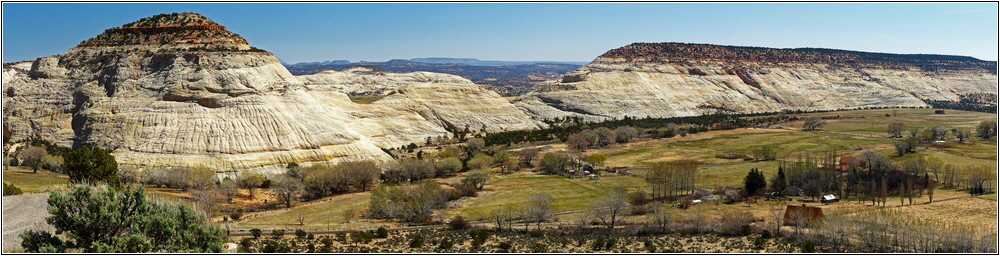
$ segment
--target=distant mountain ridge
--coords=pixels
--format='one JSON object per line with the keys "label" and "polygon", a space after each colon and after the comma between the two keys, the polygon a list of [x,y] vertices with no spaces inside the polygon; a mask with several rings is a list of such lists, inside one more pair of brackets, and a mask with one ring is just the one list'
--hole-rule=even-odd
{"label": "distant mountain ridge", "polygon": [[[473,66],[513,66],[539,64],[546,64],[569,65],[583,66],[589,63],[585,61],[510,61],[488,60],[480,60],[476,58],[461,58],[439,57],[430,57],[426,58],[412,58],[408,60],[404,59],[395,59],[385,62],[400,61],[407,61],[436,64],[461,64]],[[301,62],[292,64],[286,63],[286,65],[341,65],[367,63],[382,63],[384,62],[370,61],[364,61],[352,62],[348,60],[327,60],[329,61]]]}
{"label": "distant mountain ridge", "polygon": [[[425,62],[401,59],[395,59],[384,62],[373,62],[363,61],[359,62],[337,61],[311,62],[284,65],[294,75],[310,75],[329,70],[336,70],[340,71],[355,67],[368,67],[377,71],[401,73],[422,71],[457,75],[473,81],[478,84],[487,85],[502,95],[507,96],[515,96],[528,92],[540,83],[561,78],[563,74],[578,69],[582,65],[550,63],[539,63],[525,64],[521,62],[502,62],[510,65],[482,65],[491,61],[481,61],[474,59],[440,58],[425,58],[435,62]],[[452,63],[448,61],[461,62],[467,63]],[[496,64],[501,62],[492,62]]]}
{"label": "distant mountain ridge", "polygon": [[583,61],[513,61],[484,60],[480,60],[475,58],[458,58],[436,57],[430,58],[416,58],[410,59],[411,61],[429,63],[456,64],[464,64],[478,66],[515,66],[520,65],[543,64],[560,64],[577,65],[581,66],[590,63]]}

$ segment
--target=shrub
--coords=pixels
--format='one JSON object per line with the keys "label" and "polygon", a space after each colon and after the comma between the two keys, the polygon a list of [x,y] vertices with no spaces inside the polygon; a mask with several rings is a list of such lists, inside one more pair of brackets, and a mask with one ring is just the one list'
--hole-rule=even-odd
{"label": "shrub", "polygon": [[644,215],[648,213],[648,208],[644,205],[639,205],[637,206],[632,206],[630,209],[630,214],[633,215]]}
{"label": "shrub", "polygon": [[645,240],[644,243],[644,248],[650,253],[656,253],[656,246],[649,240]]}
{"label": "shrub", "polygon": [[765,238],[762,236],[757,236],[753,241],[754,248],[758,250],[761,250],[765,248],[766,242],[766,238]]}
{"label": "shrub", "polygon": [[531,253],[546,253],[548,250],[547,246],[543,243],[539,242],[535,242],[529,246],[529,249]]}
{"label": "shrub", "polygon": [[[73,239],[73,243],[66,248],[77,248],[86,253],[139,252],[221,252],[225,237],[221,229],[212,225],[205,217],[183,204],[169,204],[150,201],[141,187],[126,187],[119,190],[114,188],[85,186],[76,186],[65,192],[50,194],[48,200],[48,211],[51,215],[45,221],[65,236]],[[36,233],[27,235],[29,239],[42,240],[50,239],[45,235]],[[163,228],[146,228],[152,224]],[[40,246],[39,250],[45,248],[52,249],[52,246]],[[171,232],[163,232],[167,228]]]}
{"label": "shrub", "polygon": [[22,190],[19,188],[13,185],[14,184],[3,183],[3,196],[18,195],[23,194]]}
{"label": "shrub", "polygon": [[231,213],[229,216],[231,220],[236,221],[240,220],[241,216],[242,218],[242,213],[240,212],[233,212],[235,213]]}
{"label": "shrub", "polygon": [[291,252],[291,247],[281,241],[275,240],[264,240],[265,245],[261,251],[263,253],[286,253]]}
{"label": "shrub", "polygon": [[307,232],[301,229],[297,229],[296,231],[295,229],[295,236],[300,239],[305,238],[307,236]]}
{"label": "shrub", "polygon": [[498,244],[497,246],[500,253],[510,253],[512,248],[512,246],[510,242],[506,242],[506,241]]}
{"label": "shrub", "polygon": [[472,246],[474,247],[478,247],[484,244],[487,239],[491,236],[490,232],[486,230],[475,230],[469,233],[472,238]]}
{"label": "shrub", "polygon": [[606,239],[605,249],[609,250],[613,248],[617,243],[617,239],[613,237]]}
{"label": "shrub", "polygon": [[351,237],[355,243],[369,243],[374,237],[373,233],[367,232],[351,232]]}
{"label": "shrub", "polygon": [[384,227],[380,227],[376,230],[375,235],[375,237],[380,238],[387,238],[389,233],[389,231]]}
{"label": "shrub", "polygon": [[284,235],[285,231],[284,229],[275,229],[273,230],[272,231],[272,237],[275,239],[282,239],[280,238]]}
{"label": "shrub", "polygon": [[728,211],[724,213],[719,223],[719,232],[723,234],[736,236],[747,235],[750,233],[750,225],[754,220],[753,214],[747,211],[737,210],[739,211]]}
{"label": "shrub", "polygon": [[464,182],[452,185],[455,189],[454,190],[454,195],[449,199],[454,200],[458,199],[462,197],[476,197],[479,191],[474,185]]}
{"label": "shrub", "polygon": [[62,241],[48,232],[29,230],[20,235],[22,248],[27,252],[52,253],[61,253],[65,252],[65,247]]}
{"label": "shrub", "polygon": [[604,248],[605,244],[605,240],[603,238],[599,238],[595,240],[594,241],[591,246],[593,250],[598,251],[602,250]]}
{"label": "shrub", "polygon": [[387,219],[396,218],[400,218],[405,221],[414,222],[421,222],[427,220],[434,209],[438,209],[445,206],[446,199],[446,194],[439,184],[433,181],[426,181],[419,184],[411,186],[379,186],[372,192],[372,196],[369,204],[369,215],[374,218]]}
{"label": "shrub", "polygon": [[641,191],[636,191],[629,194],[629,196],[630,204],[634,206],[641,206],[647,204],[649,201],[647,197],[645,192]]}
{"label": "shrub", "polygon": [[459,216],[458,216],[448,222],[448,224],[452,229],[457,230],[462,230],[467,229],[471,227],[471,224],[466,221],[463,217]]}
{"label": "shrub", "polygon": [[444,250],[451,249],[453,246],[453,242],[449,239],[446,238],[441,241],[440,242],[437,249],[440,250]]}
{"label": "shrub", "polygon": [[424,238],[418,234],[410,239],[409,247],[412,248],[418,248],[423,247],[424,243]]}
{"label": "shrub", "polygon": [[329,248],[330,247],[333,245],[333,239],[331,239],[328,237],[324,236],[324,238],[320,241],[324,246],[325,247]]}
{"label": "shrub", "polygon": [[811,240],[807,240],[801,244],[801,251],[804,253],[815,253],[816,251],[814,242]]}
{"label": "shrub", "polygon": [[453,174],[457,172],[462,169],[462,162],[456,157],[447,157],[436,162],[436,177],[445,177]]}
{"label": "shrub", "polygon": [[262,230],[260,229],[255,228],[250,230],[251,234],[254,239],[259,239],[262,235]]}

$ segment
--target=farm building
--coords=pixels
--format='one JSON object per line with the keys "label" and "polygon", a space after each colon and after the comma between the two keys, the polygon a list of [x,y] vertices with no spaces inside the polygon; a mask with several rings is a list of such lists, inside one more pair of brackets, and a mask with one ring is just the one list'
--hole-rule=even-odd
{"label": "farm building", "polygon": [[800,218],[808,223],[813,222],[820,219],[824,216],[822,208],[815,206],[808,206],[803,204],[801,205],[787,205],[784,214],[783,219],[784,225],[789,225],[793,226],[796,224],[796,220]]}
{"label": "farm building", "polygon": [[836,168],[840,171],[848,171],[849,168],[851,164],[857,158],[855,158],[851,156],[841,156],[838,162],[838,168]]}

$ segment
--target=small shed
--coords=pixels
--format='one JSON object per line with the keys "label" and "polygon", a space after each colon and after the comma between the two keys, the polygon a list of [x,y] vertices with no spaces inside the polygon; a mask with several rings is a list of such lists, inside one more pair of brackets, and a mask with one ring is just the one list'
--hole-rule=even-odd
{"label": "small shed", "polygon": [[827,194],[822,197],[820,201],[823,203],[827,204],[840,201],[839,200],[839,198],[838,198],[832,194]]}
{"label": "small shed", "polygon": [[796,219],[800,218],[807,223],[811,223],[820,219],[824,216],[822,208],[815,206],[808,206],[805,204],[800,205],[787,205],[784,214],[783,219],[784,225],[788,225],[793,226],[796,224]]}

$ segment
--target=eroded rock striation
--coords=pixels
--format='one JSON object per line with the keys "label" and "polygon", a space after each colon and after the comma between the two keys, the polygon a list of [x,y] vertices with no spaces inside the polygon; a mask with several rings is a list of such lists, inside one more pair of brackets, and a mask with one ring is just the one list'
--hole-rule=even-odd
{"label": "eroded rock striation", "polygon": [[923,100],[958,100],[960,95],[974,93],[998,93],[996,63],[962,56],[887,54],[811,48],[785,49],[674,43],[636,43],[604,53],[589,64],[564,76],[561,81],[549,83],[517,100],[514,104],[537,118],[546,119],[573,116],[594,120],[626,117],[670,117],[702,115],[721,112],[736,113],[767,112],[786,110],[831,110],[873,107],[927,107]]}
{"label": "eroded rock striation", "polygon": [[[381,149],[425,141],[427,137],[449,137],[447,125],[472,123],[492,127],[537,128],[492,123],[488,113],[472,113],[428,115],[424,112],[460,111],[446,108],[436,109],[437,103],[410,104],[354,104],[346,95],[359,86],[369,86],[369,90],[378,90],[371,81],[377,81],[400,101],[424,102],[423,97],[439,100],[454,99],[450,104],[458,106],[497,103],[504,100],[494,93],[480,97],[464,98],[453,93],[482,92],[478,86],[460,78],[437,74],[403,74],[398,81],[371,74],[339,79],[298,78],[291,75],[272,54],[248,45],[244,39],[206,18],[195,13],[174,13],[155,16],[114,28],[83,42],[63,55],[40,58],[30,64],[4,66],[4,131],[14,141],[35,136],[66,146],[94,145],[110,149],[123,166],[143,169],[203,165],[222,171],[253,170],[279,170],[288,163],[309,163],[367,159],[379,161],[392,161]],[[455,90],[450,95],[434,86],[440,83]],[[518,115],[521,122],[535,122],[522,113]],[[505,101],[507,110],[520,111]]]}

